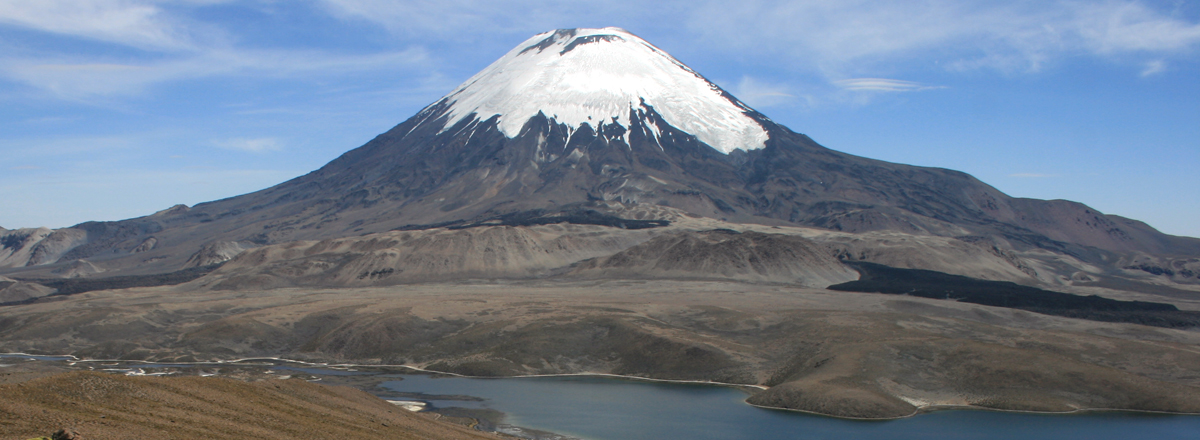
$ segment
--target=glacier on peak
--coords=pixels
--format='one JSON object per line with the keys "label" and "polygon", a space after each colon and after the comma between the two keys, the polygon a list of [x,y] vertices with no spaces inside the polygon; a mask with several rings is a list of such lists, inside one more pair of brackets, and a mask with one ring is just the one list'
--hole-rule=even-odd
{"label": "glacier on peak", "polygon": [[[446,130],[471,115],[483,121],[499,114],[498,127],[508,137],[516,137],[525,122],[541,113],[574,131],[585,123],[596,129],[599,125],[613,123],[629,128],[630,113],[649,106],[672,126],[695,136],[700,141],[725,154],[737,149],[750,150],[763,148],[768,137],[766,130],[748,114],[752,110],[665,52],[622,28],[558,30],[535,35],[469,79],[438,102],[448,104]],[[650,130],[656,137],[662,128],[650,125]]]}

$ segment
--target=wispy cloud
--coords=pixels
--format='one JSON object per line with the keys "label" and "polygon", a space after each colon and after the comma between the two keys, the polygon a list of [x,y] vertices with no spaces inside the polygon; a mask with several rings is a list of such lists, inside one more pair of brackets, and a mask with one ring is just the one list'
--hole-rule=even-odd
{"label": "wispy cloud", "polygon": [[54,116],[50,117],[42,117],[26,119],[20,122],[26,124],[55,124],[75,121],[80,119],[77,117],[73,117]]}
{"label": "wispy cloud", "polygon": [[[1194,53],[1200,45],[1200,22],[1138,0],[1079,1],[1069,0],[964,1],[958,0],[926,0],[916,3],[905,0],[745,0],[736,9],[715,0],[656,2],[655,13],[634,16],[621,12],[639,7],[632,0],[612,0],[615,4],[598,12],[591,2],[573,1],[550,7],[530,7],[528,2],[515,0],[469,1],[312,0],[319,10],[344,20],[371,23],[413,41],[488,41],[498,35],[526,35],[566,24],[664,27],[655,17],[680,16],[681,30],[717,49],[753,52],[832,79],[894,75],[907,63],[938,66],[953,71],[992,69],[1008,72],[1036,72],[1060,59],[1084,53],[1135,64],[1144,76],[1158,74],[1175,57]],[[364,55],[348,55],[310,50],[252,49],[237,47],[238,30],[202,20],[190,11],[225,0],[0,0],[0,25],[122,45],[147,51],[143,57],[107,58],[93,54],[8,51],[14,55],[0,56],[0,75],[70,100],[138,93],[155,84],[212,76],[293,76],[429,65],[429,54],[416,47]],[[738,95],[761,106],[783,105],[795,91],[750,80]],[[833,84],[846,90],[907,91],[912,87],[848,82]]]}
{"label": "wispy cloud", "polygon": [[1067,13],[1066,28],[1069,36],[1072,32],[1085,47],[1097,53],[1148,52],[1163,53],[1190,49],[1200,43],[1200,24],[1186,21],[1155,10],[1140,2],[1132,1],[1110,1],[1091,3],[1067,3]]}
{"label": "wispy cloud", "polygon": [[1009,177],[1020,178],[1032,178],[1036,179],[1041,178],[1050,178],[1059,177],[1059,174],[1034,173],[1016,173],[1008,175]]}
{"label": "wispy cloud", "polygon": [[1200,44],[1200,24],[1136,0],[1114,0],[1097,2],[1024,0],[1008,2],[941,0],[928,0],[916,3],[903,0],[819,0],[797,1],[745,0],[735,9],[715,0],[698,5],[690,17],[691,30],[715,46],[736,50],[752,49],[767,52],[791,64],[837,77],[872,70],[901,61],[938,62],[953,69],[992,68],[1009,71],[1035,71],[1059,58],[1083,53],[1103,57],[1152,56],[1158,58],[1193,52]]}
{"label": "wispy cloud", "polygon": [[1166,70],[1166,65],[1165,61],[1161,60],[1154,60],[1146,63],[1144,68],[1140,74],[1142,77],[1146,77],[1154,75],[1161,73]]}
{"label": "wispy cloud", "polygon": [[465,29],[487,32],[503,25],[504,19],[515,10],[511,7],[505,8],[502,1],[488,2],[464,2],[455,0],[435,1],[408,1],[402,2],[383,0],[318,0],[328,11],[340,17],[373,22],[394,31],[405,32],[427,32],[437,34],[458,33]]}
{"label": "wispy cloud", "polygon": [[42,169],[42,167],[29,165],[24,165],[26,166],[15,166],[8,168],[11,170],[35,170]]}
{"label": "wispy cloud", "polygon": [[737,84],[733,91],[734,95],[752,107],[763,108],[794,103],[799,99],[810,101],[811,97],[799,96],[791,91],[791,87],[785,84],[768,83],[745,75]]}
{"label": "wispy cloud", "polygon": [[945,88],[941,86],[932,86],[910,81],[880,78],[853,78],[834,81],[832,82],[841,89],[851,91],[874,92],[905,92],[929,90]]}
{"label": "wispy cloud", "polygon": [[310,49],[270,49],[237,47],[228,33],[236,31],[194,19],[196,7],[227,2],[220,0],[0,0],[0,24],[40,32],[111,43],[134,49],[136,54],[106,55],[96,51],[72,52],[69,45],[57,52],[38,50],[21,50],[10,41],[8,55],[0,55],[0,76],[41,89],[63,99],[84,101],[99,97],[137,94],[156,84],[199,78],[230,76],[280,78],[310,78],[373,70],[428,67],[429,53],[419,47],[362,54],[346,54]]}
{"label": "wispy cloud", "polygon": [[[670,26],[669,22],[664,23],[661,17],[685,17],[692,6],[690,2],[675,0],[655,2],[651,8],[646,3],[629,0],[613,0],[598,8],[594,2],[575,0],[555,2],[551,5],[523,0],[495,0],[483,2],[475,0],[426,0],[404,1],[382,0],[315,0],[333,15],[344,19],[371,22],[398,34],[414,36],[435,36],[439,39],[452,41],[492,39],[499,35],[514,35],[526,36],[560,27],[586,27],[623,26],[636,32],[637,22],[654,23],[655,27]],[[634,15],[629,11],[640,11]]]}
{"label": "wispy cloud", "polygon": [[214,145],[220,148],[255,153],[264,153],[268,152],[279,151],[283,149],[283,145],[277,138],[236,138],[212,141]]}
{"label": "wispy cloud", "polygon": [[190,28],[179,21],[170,17],[154,2],[130,0],[0,0],[0,23],[6,23],[40,31],[88,38],[141,48],[178,50],[193,48],[192,36],[188,35]]}
{"label": "wispy cloud", "polygon": [[428,64],[429,56],[422,48],[412,48],[404,51],[363,55],[340,55],[314,51],[213,50],[203,53],[161,61],[150,61],[139,63],[117,63],[91,62],[84,56],[62,56],[58,59],[0,59],[0,75],[50,92],[61,98],[84,100],[96,97],[140,93],[150,86],[166,82],[209,77],[244,75],[275,78],[290,78],[300,76],[329,76],[361,71],[389,69],[410,69]]}

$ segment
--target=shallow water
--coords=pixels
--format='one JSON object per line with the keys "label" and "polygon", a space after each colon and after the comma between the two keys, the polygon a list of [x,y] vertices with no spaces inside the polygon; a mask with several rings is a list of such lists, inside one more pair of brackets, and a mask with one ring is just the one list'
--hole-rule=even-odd
{"label": "shallow water", "polygon": [[40,361],[72,361],[76,359],[72,356],[45,356],[39,355],[17,354],[0,354],[0,359],[11,360]]}
{"label": "shallow water", "polygon": [[1044,415],[964,410],[942,411],[894,421],[853,421],[784,411],[760,409],[744,404],[747,393],[733,388],[705,385],[659,383],[592,377],[519,378],[505,379],[434,378],[427,376],[406,376],[403,381],[383,382],[383,386],[393,391],[437,395],[469,395],[484,398],[480,402],[430,401],[436,407],[453,406],[494,409],[508,414],[504,423],[560,433],[591,440],[678,439],[790,439],[1040,439],[1053,440],[1076,439],[1200,439],[1200,416],[1151,415],[1113,412],[1064,415]]}

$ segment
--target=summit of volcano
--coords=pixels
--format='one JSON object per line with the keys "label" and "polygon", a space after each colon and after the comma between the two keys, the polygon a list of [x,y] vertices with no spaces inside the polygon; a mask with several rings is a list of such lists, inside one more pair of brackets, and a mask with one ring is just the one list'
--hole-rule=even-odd
{"label": "summit of volcano", "polygon": [[[754,111],[673,57],[638,37],[618,28],[568,29],[535,36],[469,79],[437,103],[446,106],[445,130],[470,117],[474,125],[495,117],[501,131],[510,138],[520,135],[527,122],[539,114],[572,133],[586,125],[594,131],[603,132],[605,126],[619,126],[624,132],[623,141],[629,146],[634,118],[648,132],[642,133],[657,142],[662,135],[657,120],[679,128],[722,153],[763,148],[767,134]],[[656,114],[658,118],[648,118],[648,114]]]}

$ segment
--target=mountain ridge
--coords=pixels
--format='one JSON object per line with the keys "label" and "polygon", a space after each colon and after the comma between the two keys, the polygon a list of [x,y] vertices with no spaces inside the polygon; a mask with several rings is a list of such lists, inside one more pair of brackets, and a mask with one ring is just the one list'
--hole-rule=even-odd
{"label": "mountain ridge", "polygon": [[[952,170],[889,163],[833,151],[753,110],[678,61],[625,31],[607,29],[563,30],[539,34],[416,115],[314,171],[263,190],[188,207],[177,206],[148,216],[115,222],[87,222],[55,232],[60,238],[55,259],[14,258],[0,267],[56,266],[86,259],[112,270],[105,274],[170,272],[183,267],[205,248],[240,249],[295,240],[325,239],[383,232],[407,226],[489,218],[528,211],[565,212],[584,209],[613,213],[630,206],[666,206],[694,215],[738,223],[811,226],[849,232],[891,230],[920,235],[990,237],[1003,246],[1018,249],[1045,249],[1092,262],[1114,261],[1136,253],[1172,257],[1200,256],[1200,239],[1165,235],[1141,222],[1104,214],[1076,202],[1012,198],[967,174]],[[582,57],[597,50],[602,61],[620,57],[622,44],[649,52],[636,55],[668,64],[668,73],[704,85],[717,104],[731,108],[764,130],[762,148],[719,148],[668,121],[669,104],[621,95],[611,99],[600,89],[597,104],[577,106],[593,113],[585,116],[610,122],[591,124],[580,112],[566,123],[542,110],[522,122],[514,137],[505,132],[514,118],[484,110],[489,99],[465,99],[466,113],[455,107],[474,86],[505,70],[505,60],[542,50],[551,57]],[[28,246],[7,246],[8,255],[16,255]],[[520,86],[503,97],[524,96]],[[612,118],[613,101],[624,116]],[[588,41],[563,50],[581,37]]]}

